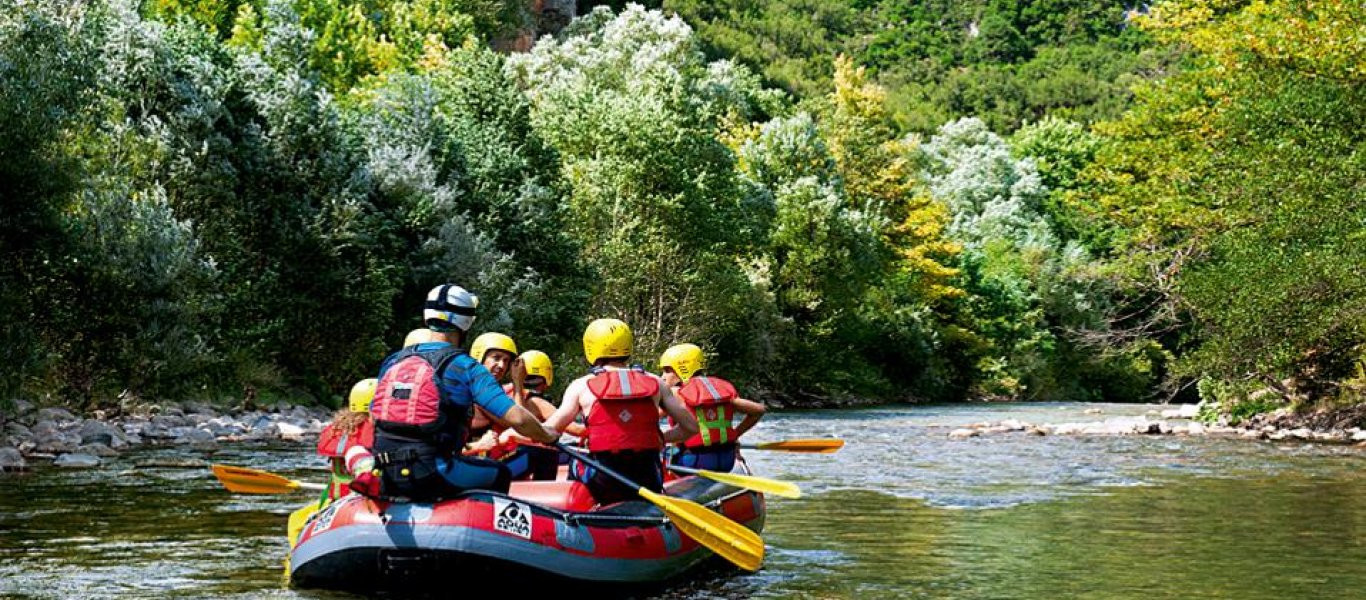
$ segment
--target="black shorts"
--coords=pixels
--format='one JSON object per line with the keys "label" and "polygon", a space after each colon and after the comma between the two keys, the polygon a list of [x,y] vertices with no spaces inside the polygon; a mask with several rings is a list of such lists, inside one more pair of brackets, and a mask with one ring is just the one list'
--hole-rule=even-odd
{"label": "black shorts", "polygon": [[[593,459],[638,485],[654,492],[662,492],[663,486],[662,465],[660,453],[656,450],[633,450],[629,451],[589,453]],[[593,497],[599,504],[604,505],[636,498],[636,488],[627,486],[623,483],[585,464],[576,462],[570,469],[579,481],[585,483]]]}

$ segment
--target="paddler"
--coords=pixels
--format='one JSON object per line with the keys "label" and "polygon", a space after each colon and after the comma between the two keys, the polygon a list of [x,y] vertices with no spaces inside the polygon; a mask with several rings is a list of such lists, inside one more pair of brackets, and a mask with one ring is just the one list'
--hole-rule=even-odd
{"label": "paddler", "polygon": [[[729,473],[734,467],[738,438],[756,425],[767,411],[763,404],[739,397],[735,387],[727,380],[706,374],[706,357],[701,348],[693,344],[682,344],[671,347],[661,356],[660,365],[663,380],[694,415],[699,424],[699,433],[683,441],[671,459],[672,464],[688,467]],[[733,418],[737,413],[745,415],[738,426],[733,426]]]}
{"label": "paddler", "polygon": [[347,451],[354,447],[367,448],[373,445],[374,430],[369,414],[370,407],[378,381],[371,378],[357,382],[351,389],[348,398],[348,407],[338,412],[320,434],[317,450],[319,454],[329,459],[331,474],[329,484],[319,502],[319,508],[350,492],[348,485],[354,477],[346,464]]}
{"label": "paddler", "polygon": [[[462,456],[473,406],[479,406],[531,440],[552,445],[560,435],[544,427],[528,410],[514,404],[488,370],[460,348],[475,317],[479,298],[458,285],[446,284],[430,290],[423,312],[425,323],[433,333],[433,341],[400,350],[380,375],[371,411],[375,426],[372,469],[356,477],[350,487],[368,496],[424,502],[447,498],[469,489],[488,489],[506,493],[511,481],[507,467],[496,461]],[[364,464],[364,460],[348,458],[348,464]]]}
{"label": "paddler", "polygon": [[[633,335],[626,323],[615,319],[597,319],[588,326],[583,337],[585,355],[592,368],[589,374],[574,381],[567,387],[561,405],[545,424],[547,428],[562,432],[581,414],[586,416],[587,448],[592,457],[639,485],[656,492],[662,491],[663,482],[660,452],[664,443],[679,443],[698,432],[696,419],[665,385],[660,377],[628,362],[633,352]],[[635,491],[578,462],[571,465],[571,473],[585,484],[596,501],[603,505],[635,497]],[[661,407],[677,424],[661,435],[658,423],[658,412]]]}
{"label": "paddler", "polygon": [[[517,347],[514,340],[508,335],[496,332],[489,332],[478,336],[470,346],[470,356],[484,366],[498,382],[502,383],[517,355]],[[477,406],[471,422],[470,433],[470,443],[466,452],[483,455],[496,454],[488,458],[497,458],[497,433],[505,428],[496,422],[486,412]]]}
{"label": "paddler", "polygon": [[[504,385],[504,389],[515,402],[543,420],[549,419],[557,408],[546,399],[545,394],[553,383],[554,377],[553,363],[546,353],[536,350],[527,350],[515,361],[511,371],[512,383]],[[509,468],[515,481],[526,477],[535,480],[554,480],[558,475],[559,453],[553,449],[528,444],[529,440],[519,434],[515,430],[503,428],[495,424],[494,429],[499,432],[497,439],[498,448],[508,448],[508,453],[499,457]],[[570,435],[583,436],[584,426],[571,422],[565,429]],[[524,381],[519,390],[515,382],[519,380]]]}

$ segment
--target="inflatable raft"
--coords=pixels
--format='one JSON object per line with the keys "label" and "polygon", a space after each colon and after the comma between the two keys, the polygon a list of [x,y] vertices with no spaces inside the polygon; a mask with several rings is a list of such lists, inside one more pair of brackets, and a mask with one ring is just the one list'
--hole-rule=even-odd
{"label": "inflatable raft", "polygon": [[[600,583],[643,584],[665,581],[698,566],[713,554],[677,530],[656,506],[644,501],[629,501],[596,508],[583,485],[572,481],[515,482],[508,494],[476,490],[437,504],[396,504],[376,502],[354,494],[342,498],[313,516],[303,529],[289,559],[291,583],[297,587],[352,590],[449,588],[458,576],[509,576],[520,582],[535,579]],[[686,477],[666,483],[666,494],[693,500],[759,533],[764,525],[765,503],[763,495],[696,477]],[[748,473],[741,461],[735,472]]]}

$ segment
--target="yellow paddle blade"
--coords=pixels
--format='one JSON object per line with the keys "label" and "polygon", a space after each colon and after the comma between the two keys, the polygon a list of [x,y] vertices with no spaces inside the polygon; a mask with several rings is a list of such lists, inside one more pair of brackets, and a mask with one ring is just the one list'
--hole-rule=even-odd
{"label": "yellow paddle blade", "polygon": [[310,502],[310,503],[292,512],[289,517],[287,527],[288,538],[291,549],[297,545],[298,538],[311,516],[319,510],[318,502]]}
{"label": "yellow paddle blade", "polygon": [[833,438],[816,438],[812,439],[798,439],[760,443],[752,447],[755,449],[810,453],[833,453],[844,447],[844,440]]}
{"label": "yellow paddle blade", "polygon": [[709,470],[688,468],[669,465],[670,469],[680,472],[698,475],[716,481],[737,487],[788,498],[801,498],[800,488],[792,483],[771,479],[748,475],[718,472]]}
{"label": "yellow paddle blade", "polygon": [[314,487],[271,473],[249,468],[218,464],[214,464],[210,467],[218,480],[230,491],[236,493],[259,494],[275,494],[290,493],[300,489]]}
{"label": "yellow paddle blade", "polygon": [[746,571],[757,571],[763,561],[765,549],[762,539],[753,531],[701,505],[684,499],[665,496],[640,487],[637,493],[661,508],[681,532]]}

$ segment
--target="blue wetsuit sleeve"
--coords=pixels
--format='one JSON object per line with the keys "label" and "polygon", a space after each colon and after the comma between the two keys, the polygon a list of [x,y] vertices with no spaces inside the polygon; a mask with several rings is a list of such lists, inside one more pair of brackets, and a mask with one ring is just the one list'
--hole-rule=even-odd
{"label": "blue wetsuit sleeve", "polygon": [[450,364],[441,380],[442,390],[447,398],[462,398],[461,394],[467,394],[467,398],[491,413],[496,417],[502,417],[512,409],[512,401],[490,371],[470,358],[460,358],[461,365]]}
{"label": "blue wetsuit sleeve", "polygon": [[466,371],[470,393],[474,402],[492,414],[501,418],[512,408],[513,402],[497,381],[484,366],[476,364]]}

